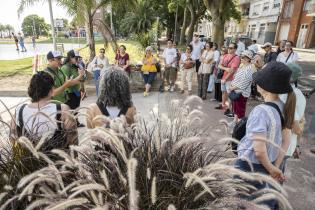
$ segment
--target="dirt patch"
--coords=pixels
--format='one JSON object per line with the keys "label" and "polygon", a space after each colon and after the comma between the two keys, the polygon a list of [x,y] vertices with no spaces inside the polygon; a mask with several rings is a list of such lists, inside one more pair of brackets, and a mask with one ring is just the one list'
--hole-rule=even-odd
{"label": "dirt patch", "polygon": [[32,75],[21,75],[17,74],[9,77],[0,77],[0,91],[26,91],[29,84],[30,78],[31,80]]}

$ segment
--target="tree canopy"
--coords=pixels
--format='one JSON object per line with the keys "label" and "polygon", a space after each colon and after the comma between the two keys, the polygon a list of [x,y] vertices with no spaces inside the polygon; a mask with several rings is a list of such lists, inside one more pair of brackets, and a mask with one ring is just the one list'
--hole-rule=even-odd
{"label": "tree canopy", "polygon": [[[24,18],[22,25],[22,30],[25,36],[38,35],[43,35],[47,36],[48,35],[49,27],[47,23],[46,25],[44,18],[37,16],[39,15],[31,14],[33,15],[28,15],[28,16]],[[34,32],[34,28],[35,26],[35,30]]]}

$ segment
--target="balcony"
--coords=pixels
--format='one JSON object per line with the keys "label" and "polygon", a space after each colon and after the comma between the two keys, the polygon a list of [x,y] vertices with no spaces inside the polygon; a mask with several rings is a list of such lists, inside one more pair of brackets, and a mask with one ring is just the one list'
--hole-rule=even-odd
{"label": "balcony", "polygon": [[251,0],[240,0],[240,5],[249,4],[250,4]]}

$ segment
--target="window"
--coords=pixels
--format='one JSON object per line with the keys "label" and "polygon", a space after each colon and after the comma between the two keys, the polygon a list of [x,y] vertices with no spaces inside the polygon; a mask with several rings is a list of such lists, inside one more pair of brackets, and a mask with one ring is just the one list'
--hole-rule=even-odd
{"label": "window", "polygon": [[311,9],[312,4],[312,0],[305,0],[304,7],[304,11],[310,11]]}
{"label": "window", "polygon": [[290,2],[286,2],[283,15],[284,18],[288,18],[292,16],[293,10],[293,5],[294,7],[293,2],[294,1],[288,1]]}
{"label": "window", "polygon": [[253,7],[253,11],[252,15],[255,16],[259,15],[260,11],[260,6],[262,5],[256,5]]}
{"label": "window", "polygon": [[265,11],[269,9],[269,2],[265,2],[267,3],[264,3],[263,7],[263,11]]}
{"label": "window", "polygon": [[273,4],[273,8],[279,8],[280,6],[280,0],[274,0]]}
{"label": "window", "polygon": [[259,38],[264,34],[266,26],[266,24],[260,24],[260,26],[258,36]]}

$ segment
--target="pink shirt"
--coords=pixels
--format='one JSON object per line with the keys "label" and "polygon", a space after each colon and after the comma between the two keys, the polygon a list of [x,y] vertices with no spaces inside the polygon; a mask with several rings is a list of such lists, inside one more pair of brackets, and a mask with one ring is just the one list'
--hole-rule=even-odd
{"label": "pink shirt", "polygon": [[238,68],[240,64],[240,57],[236,55],[235,55],[228,54],[224,55],[220,62],[221,65],[226,67],[234,69],[232,75],[228,78],[227,79],[228,73],[229,72],[224,71],[224,74],[222,79],[228,81],[232,81],[234,77],[234,75]]}

